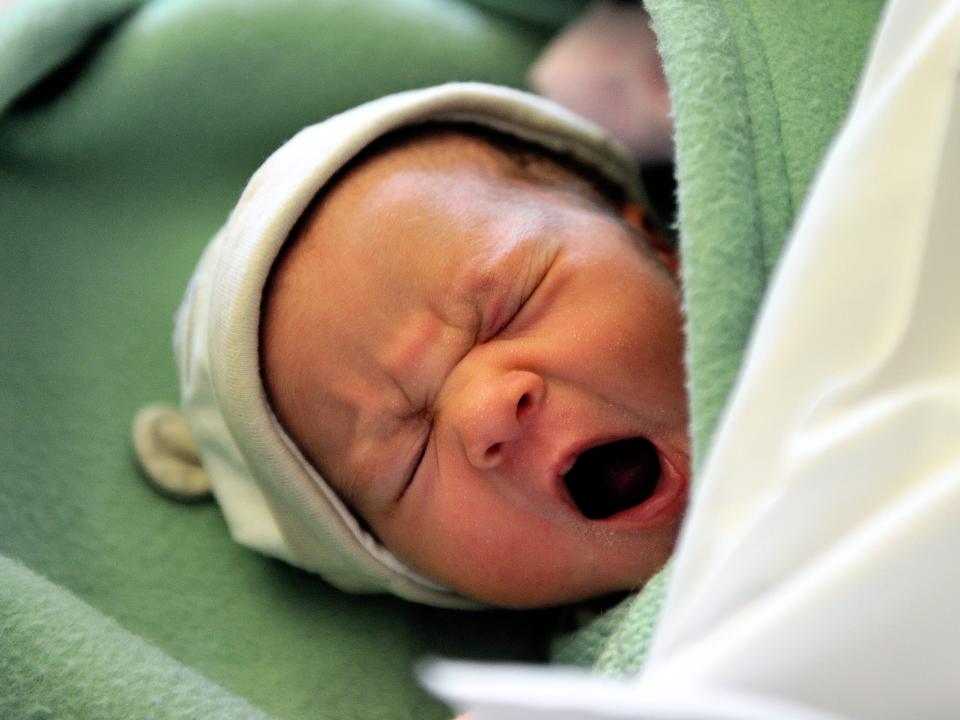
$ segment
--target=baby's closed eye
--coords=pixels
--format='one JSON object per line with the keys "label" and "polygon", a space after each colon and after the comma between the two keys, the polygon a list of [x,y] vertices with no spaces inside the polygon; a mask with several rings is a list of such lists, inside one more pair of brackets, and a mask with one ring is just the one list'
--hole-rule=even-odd
{"label": "baby's closed eye", "polygon": [[541,267],[529,267],[515,278],[511,283],[501,282],[495,299],[489,302],[490,306],[485,313],[481,309],[482,324],[478,342],[486,342],[500,335],[514,326],[531,300],[542,285],[550,269],[552,262]]}

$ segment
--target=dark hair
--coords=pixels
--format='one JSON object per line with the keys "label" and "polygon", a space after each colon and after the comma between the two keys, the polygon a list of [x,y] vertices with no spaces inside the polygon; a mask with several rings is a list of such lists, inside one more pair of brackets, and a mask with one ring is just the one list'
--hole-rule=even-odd
{"label": "dark hair", "polygon": [[[483,125],[466,122],[441,122],[432,121],[402,127],[387,133],[373,141],[346,164],[336,175],[347,174],[351,169],[380,154],[405,146],[412,145],[442,133],[461,134],[481,141],[498,152],[516,173],[518,178],[549,184],[561,184],[554,181],[547,170],[556,168],[565,172],[567,184],[571,181],[579,183],[584,194],[603,205],[615,209],[619,208],[627,198],[622,187],[593,167],[571,156]],[[332,187],[339,178],[335,176],[328,185]]]}

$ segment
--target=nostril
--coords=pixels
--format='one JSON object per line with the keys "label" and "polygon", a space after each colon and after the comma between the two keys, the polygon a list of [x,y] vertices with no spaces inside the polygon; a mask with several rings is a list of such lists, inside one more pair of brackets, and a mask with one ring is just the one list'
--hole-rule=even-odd
{"label": "nostril", "polygon": [[532,401],[530,397],[529,393],[523,393],[519,399],[517,403],[517,412],[519,416],[528,408]]}
{"label": "nostril", "polygon": [[488,447],[484,453],[484,460],[489,461],[495,460],[499,457],[501,450],[501,443],[498,442]]}

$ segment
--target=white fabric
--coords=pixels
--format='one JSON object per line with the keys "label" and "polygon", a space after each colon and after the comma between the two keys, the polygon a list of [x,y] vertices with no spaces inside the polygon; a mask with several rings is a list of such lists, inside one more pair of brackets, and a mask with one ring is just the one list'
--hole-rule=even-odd
{"label": "white fabric", "polygon": [[390,592],[409,599],[444,606],[473,607],[477,604],[410,570],[369,535],[286,435],[268,406],[259,371],[258,344],[261,296],[272,265],[295,223],[324,184],[349,160],[379,136],[403,126],[430,121],[470,122],[492,128],[576,158],[624,188],[629,196],[639,198],[635,170],[625,151],[594,125],[545,100],[518,91],[476,83],[456,83],[384,97],[304,129],[271,156],[250,180],[229,220],[204,252],[178,315],[174,341],[181,386],[181,404],[234,538],[243,544],[318,573],[342,589],[357,592]]}
{"label": "white fabric", "polygon": [[838,716],[777,698],[723,688],[697,685],[646,687],[639,693],[635,683],[601,676],[593,676],[580,669],[562,667],[549,669],[507,664],[497,665],[462,662],[434,662],[420,668],[420,679],[428,689],[456,708],[470,710],[461,720],[842,720]]}
{"label": "white fabric", "polygon": [[[770,698],[846,718],[955,718],[960,710],[960,626],[955,617],[960,598],[960,310],[960,111],[956,98],[960,63],[960,3],[956,0],[894,0],[887,8],[855,104],[814,185],[768,295],[739,380],[708,457],[682,536],[660,624],[645,669],[618,710],[656,700],[667,708],[635,716],[671,719],[694,698],[719,693],[736,698]],[[524,717],[583,718],[626,716],[586,709],[582,700],[599,691],[595,678],[556,677],[554,687],[579,697],[578,710],[529,712]],[[531,693],[521,686],[511,703],[495,697],[500,709],[478,711],[476,719],[513,717],[506,709],[522,707]],[[724,701],[681,716],[701,719],[727,717]],[[453,699],[469,697],[448,681],[439,689]],[[528,688],[545,680],[533,675]]]}

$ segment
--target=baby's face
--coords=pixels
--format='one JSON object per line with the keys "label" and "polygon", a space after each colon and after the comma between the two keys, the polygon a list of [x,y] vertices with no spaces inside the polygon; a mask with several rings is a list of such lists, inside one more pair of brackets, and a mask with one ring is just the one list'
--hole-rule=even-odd
{"label": "baby's face", "polygon": [[273,405],[288,432],[336,490],[388,548],[416,570],[464,594],[497,605],[524,607],[563,603],[638,586],[664,563],[672,548],[686,498],[689,470],[682,322],[676,281],[663,256],[650,249],[645,232],[560,184],[548,186],[508,177],[479,141],[455,135],[437,140],[456,149],[426,163],[403,147],[372,159],[351,172],[326,198],[277,267],[264,313],[262,367]]}

